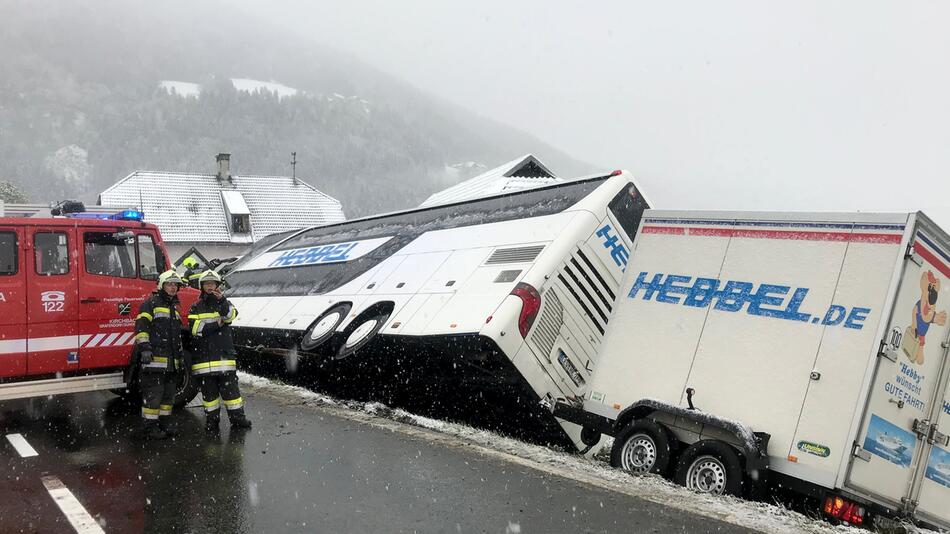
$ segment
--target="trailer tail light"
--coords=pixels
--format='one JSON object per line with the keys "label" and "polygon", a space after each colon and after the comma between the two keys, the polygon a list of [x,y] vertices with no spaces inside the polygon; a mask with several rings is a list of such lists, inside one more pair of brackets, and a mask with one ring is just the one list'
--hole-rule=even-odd
{"label": "trailer tail light", "polygon": [[829,516],[852,525],[859,526],[863,525],[864,521],[865,510],[863,506],[845,499],[839,496],[828,496],[825,500],[823,510],[825,514]]}
{"label": "trailer tail light", "polygon": [[526,338],[540,308],[541,302],[540,295],[536,289],[530,285],[522,282],[516,285],[510,294],[519,297],[522,301],[522,309],[518,321],[519,330],[522,337]]}
{"label": "trailer tail light", "polygon": [[617,176],[621,174],[622,174],[623,171],[621,170],[615,170],[611,172],[609,176]]}

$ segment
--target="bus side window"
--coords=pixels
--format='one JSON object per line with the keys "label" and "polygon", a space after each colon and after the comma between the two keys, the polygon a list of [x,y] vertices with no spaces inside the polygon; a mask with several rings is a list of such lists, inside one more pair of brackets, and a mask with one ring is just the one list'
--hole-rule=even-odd
{"label": "bus side window", "polygon": [[139,234],[137,240],[139,264],[139,277],[146,280],[157,280],[160,273],[165,270],[165,259],[161,249],[154,242],[151,236],[147,234]]}
{"label": "bus side window", "polygon": [[35,265],[37,274],[44,275],[61,275],[69,272],[69,262],[67,234],[59,232],[38,232],[34,235]]}
{"label": "bus side window", "polygon": [[7,276],[16,274],[18,271],[18,246],[16,233],[11,232],[0,232],[0,276]]}
{"label": "bus side window", "polygon": [[105,232],[85,232],[84,237],[84,250],[86,271],[91,274],[129,278],[136,278],[135,253],[135,246],[132,240],[116,234]]}

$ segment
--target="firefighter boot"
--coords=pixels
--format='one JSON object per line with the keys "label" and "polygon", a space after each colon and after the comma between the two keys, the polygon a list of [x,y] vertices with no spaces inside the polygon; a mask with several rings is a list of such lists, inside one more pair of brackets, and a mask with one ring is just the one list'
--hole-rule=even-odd
{"label": "firefighter boot", "polygon": [[207,433],[212,434],[216,434],[220,432],[220,416],[219,412],[215,411],[207,414],[206,419],[205,429]]}
{"label": "firefighter boot", "polygon": [[165,432],[159,425],[157,421],[148,421],[144,424],[143,433],[146,440],[165,440],[168,436]]}
{"label": "firefighter boot", "polygon": [[173,438],[178,437],[179,433],[171,427],[169,421],[167,421],[167,417],[162,417],[159,421],[159,428],[165,433],[167,437]]}
{"label": "firefighter boot", "polygon": [[229,411],[229,419],[231,427],[237,429],[250,429],[252,425],[251,421],[246,416],[243,409],[238,409],[240,410]]}

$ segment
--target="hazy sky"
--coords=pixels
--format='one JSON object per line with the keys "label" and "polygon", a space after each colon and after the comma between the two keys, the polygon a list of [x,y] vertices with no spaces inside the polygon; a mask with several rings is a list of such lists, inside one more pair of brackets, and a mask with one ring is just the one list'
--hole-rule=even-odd
{"label": "hazy sky", "polygon": [[757,1],[676,2],[426,1],[422,0],[326,2],[280,0],[251,8],[411,83],[479,113],[526,130],[578,158],[605,167],[628,168],[638,176],[657,207],[813,210],[899,210],[923,208],[950,229],[950,2],[801,1],[780,3]]}

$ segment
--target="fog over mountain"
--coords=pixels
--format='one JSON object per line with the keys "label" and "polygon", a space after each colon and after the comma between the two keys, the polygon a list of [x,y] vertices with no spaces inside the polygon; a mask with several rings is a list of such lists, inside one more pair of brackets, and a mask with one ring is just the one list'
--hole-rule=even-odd
{"label": "fog over mountain", "polygon": [[100,191],[136,169],[212,172],[216,152],[232,152],[232,172],[239,174],[291,174],[290,152],[297,151],[297,175],[342,201],[348,217],[413,206],[434,191],[527,152],[535,153],[558,174],[569,176],[593,172],[598,167],[575,160],[531,135],[474,114],[378,71],[345,54],[292,35],[220,2],[82,2],[36,3],[4,0],[0,5],[4,29],[0,34],[0,179],[18,185],[34,203],[74,197],[93,202]]}

